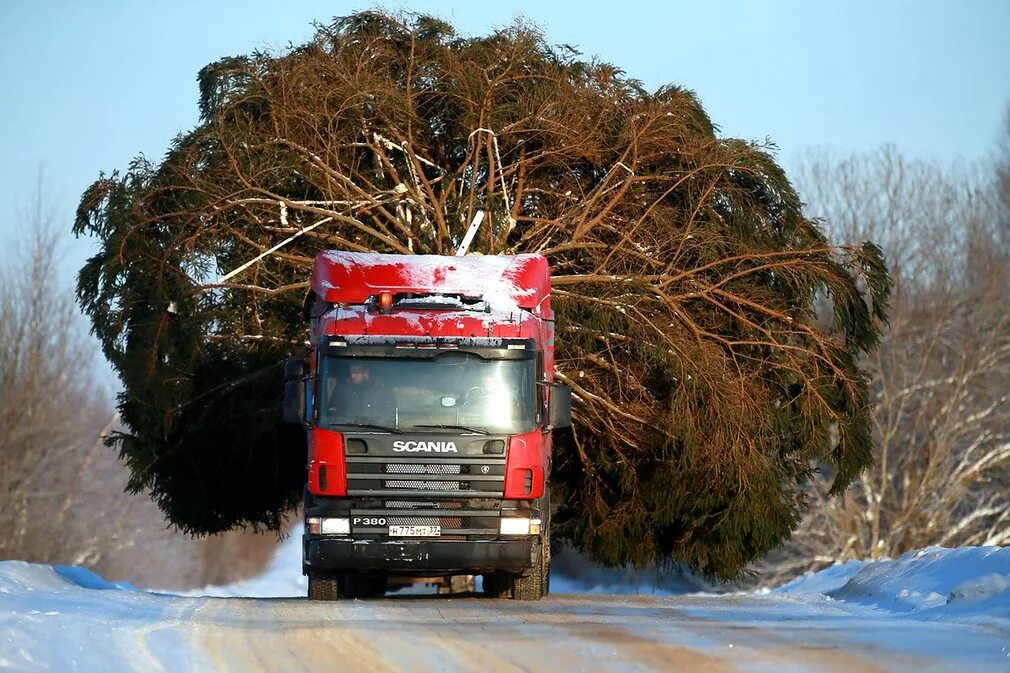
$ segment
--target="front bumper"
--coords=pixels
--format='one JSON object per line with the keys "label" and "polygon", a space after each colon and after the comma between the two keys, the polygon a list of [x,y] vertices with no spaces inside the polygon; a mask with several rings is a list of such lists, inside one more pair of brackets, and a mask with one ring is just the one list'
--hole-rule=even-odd
{"label": "front bumper", "polygon": [[522,572],[532,567],[534,558],[539,554],[539,540],[477,541],[361,541],[307,535],[303,537],[305,567],[333,570],[374,571],[390,571],[402,574],[465,573],[476,574],[498,570]]}

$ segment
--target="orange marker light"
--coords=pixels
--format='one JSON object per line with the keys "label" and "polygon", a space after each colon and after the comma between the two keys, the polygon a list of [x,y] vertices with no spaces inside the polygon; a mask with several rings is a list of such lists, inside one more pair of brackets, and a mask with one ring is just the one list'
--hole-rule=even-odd
{"label": "orange marker light", "polygon": [[393,298],[392,293],[388,291],[380,292],[379,299],[379,306],[382,311],[387,311],[391,310],[393,303]]}

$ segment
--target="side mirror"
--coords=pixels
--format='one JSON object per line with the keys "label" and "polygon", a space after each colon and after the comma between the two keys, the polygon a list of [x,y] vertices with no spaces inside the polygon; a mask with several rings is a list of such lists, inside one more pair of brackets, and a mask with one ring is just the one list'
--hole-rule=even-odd
{"label": "side mirror", "polygon": [[288,423],[305,425],[305,385],[302,379],[304,375],[304,362],[300,359],[287,360],[284,369],[284,381],[283,420]]}
{"label": "side mirror", "polygon": [[557,383],[547,383],[548,395],[548,415],[547,424],[550,429],[569,427],[571,424],[571,390],[568,385]]}

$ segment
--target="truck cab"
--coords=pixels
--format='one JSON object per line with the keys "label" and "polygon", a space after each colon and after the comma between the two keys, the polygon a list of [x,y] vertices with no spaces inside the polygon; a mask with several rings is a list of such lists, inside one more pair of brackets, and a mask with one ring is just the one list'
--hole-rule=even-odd
{"label": "truck cab", "polygon": [[316,256],[307,307],[311,330],[307,357],[286,363],[285,418],[304,425],[308,434],[308,474],[304,506],[303,571],[309,578],[309,599],[329,600],[382,594],[389,578],[482,575],[485,594],[534,601],[548,593],[550,556],[550,477],[553,429],[570,424],[570,391],[553,380],[554,328],[547,260],[538,255],[441,257],[327,251]]}

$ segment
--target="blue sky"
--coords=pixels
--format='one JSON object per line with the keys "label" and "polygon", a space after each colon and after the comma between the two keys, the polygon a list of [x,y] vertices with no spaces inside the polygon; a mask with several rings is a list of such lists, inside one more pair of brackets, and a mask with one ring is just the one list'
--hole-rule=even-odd
{"label": "blue sky", "polygon": [[[999,137],[1002,117],[1010,100],[1010,2],[1001,0],[949,2],[605,2],[451,2],[447,0],[384,6],[434,13],[451,21],[463,32],[477,35],[520,14],[541,26],[551,42],[578,45],[583,52],[617,64],[651,88],[673,81],[696,91],[725,136],[775,140],[787,167],[810,146],[830,146],[843,152],[866,150],[891,141],[912,155],[948,160],[959,157],[971,160],[986,157]],[[197,118],[195,77],[198,68],[219,57],[300,42],[311,34],[310,22],[374,6],[369,3],[251,0],[231,2],[24,1],[0,0],[0,81],[4,103],[0,110],[0,240],[9,240],[32,189],[37,166],[44,165],[49,199],[57,217],[69,227],[78,196],[100,171],[124,168],[134,155],[161,156],[173,134],[191,127]],[[80,242],[72,245],[61,270],[69,280],[90,246]]]}

